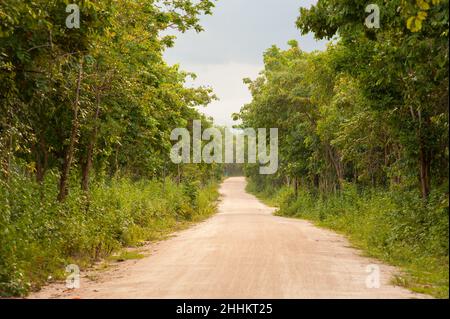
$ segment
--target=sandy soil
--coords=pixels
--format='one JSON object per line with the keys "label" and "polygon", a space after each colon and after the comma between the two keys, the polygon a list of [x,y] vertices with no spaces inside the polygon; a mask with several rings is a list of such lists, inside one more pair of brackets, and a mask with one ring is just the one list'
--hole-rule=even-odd
{"label": "sandy soil", "polygon": [[[274,209],[262,204],[253,196],[245,192],[245,178],[228,178],[221,187],[222,198],[218,214],[206,221],[179,233],[167,240],[145,247],[148,254],[146,258],[119,263],[105,271],[95,270],[82,275],[80,289],[67,290],[62,283],[49,285],[30,298],[225,298],[424,298],[405,289],[390,285],[390,279],[396,269],[362,256],[359,251],[350,247],[345,238],[333,232],[316,227],[306,221],[272,216]],[[380,270],[381,284],[379,288],[368,288],[366,283],[371,265],[377,265]]]}

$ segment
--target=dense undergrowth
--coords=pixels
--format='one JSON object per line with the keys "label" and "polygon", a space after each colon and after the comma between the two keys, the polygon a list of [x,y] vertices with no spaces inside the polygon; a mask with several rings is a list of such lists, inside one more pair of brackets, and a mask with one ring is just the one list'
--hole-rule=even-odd
{"label": "dense undergrowth", "polygon": [[448,198],[443,191],[433,193],[425,205],[415,192],[375,190],[358,191],[354,185],[347,185],[341,193],[320,197],[305,191],[300,191],[296,199],[292,189],[285,187],[277,189],[270,187],[262,187],[251,181],[248,186],[248,190],[270,204],[278,206],[277,214],[283,216],[307,219],[313,221],[318,225],[332,229],[348,236],[351,241],[356,247],[360,248],[369,256],[378,258],[393,265],[400,267],[403,271],[393,279],[394,284],[404,286],[414,291],[429,294],[439,298],[449,298],[449,223]]}
{"label": "dense undergrowth", "polygon": [[134,181],[124,178],[111,180],[106,183],[93,184],[88,198],[81,190],[74,188],[64,203],[56,201],[57,190],[54,186],[57,178],[56,174],[49,174],[41,186],[28,178],[16,176],[7,183],[0,180],[0,296],[22,296],[38,288],[46,282],[49,276],[61,279],[65,277],[65,265],[76,264],[83,268],[127,246],[138,246],[144,242],[157,239],[187,223],[205,218],[215,212],[215,203],[218,195],[216,182],[211,182],[204,186],[197,182],[185,182],[178,185],[169,179],[165,181]]}

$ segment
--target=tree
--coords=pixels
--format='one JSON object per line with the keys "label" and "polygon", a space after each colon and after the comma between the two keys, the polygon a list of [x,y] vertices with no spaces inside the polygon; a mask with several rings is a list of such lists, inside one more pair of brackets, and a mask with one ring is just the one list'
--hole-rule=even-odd
{"label": "tree", "polygon": [[390,126],[405,153],[409,168],[416,166],[422,198],[427,198],[430,192],[433,176],[439,176],[438,184],[443,181],[438,168],[448,161],[447,135],[448,103],[448,1],[392,1],[380,3],[382,27],[376,31],[366,29],[362,22],[365,14],[363,1],[350,1],[320,0],[317,4],[309,9],[302,9],[297,24],[303,34],[312,31],[319,38],[330,38],[337,34],[346,49],[341,62],[341,68],[359,80],[365,96],[373,109],[383,112],[389,120]]}
{"label": "tree", "polygon": [[192,1],[187,0],[153,1],[140,0],[100,1],[78,1],[81,19],[79,28],[66,28],[66,1],[25,0],[20,2],[5,0],[0,7],[0,55],[1,79],[0,96],[2,111],[0,117],[2,169],[6,177],[11,169],[13,158],[25,162],[28,170],[34,173],[38,182],[42,182],[48,170],[58,169],[60,177],[58,199],[63,202],[68,194],[70,177],[80,171],[82,189],[88,193],[91,170],[95,167],[100,176],[105,169],[112,175],[120,171],[142,177],[155,177],[164,165],[170,145],[170,130],[200,116],[193,106],[208,104],[213,95],[209,88],[184,88],[185,79],[192,74],[180,72],[177,66],[168,66],[163,59],[163,51],[173,44],[173,36],[163,36],[161,32],[170,28],[184,32],[190,29],[200,31],[199,14],[211,14],[214,3],[208,0]]}

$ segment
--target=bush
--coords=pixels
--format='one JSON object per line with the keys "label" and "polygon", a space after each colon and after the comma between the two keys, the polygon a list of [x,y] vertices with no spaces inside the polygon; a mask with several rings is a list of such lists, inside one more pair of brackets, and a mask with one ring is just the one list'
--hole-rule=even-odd
{"label": "bush", "polygon": [[[348,235],[354,244],[370,255],[402,268],[406,271],[400,283],[418,292],[429,293],[435,296],[448,298],[449,260],[449,215],[448,196],[445,188],[435,190],[427,202],[423,201],[416,192],[406,191],[367,190],[359,193],[354,185],[348,183],[340,193],[319,197],[315,197],[305,190],[301,190],[296,200],[292,189],[281,188],[268,190],[267,188],[256,194],[265,198],[270,194],[270,199],[275,202],[279,208],[277,215],[302,218],[314,221],[318,224],[335,230]],[[257,188],[250,185],[249,190]]]}
{"label": "bush", "polygon": [[192,182],[187,185],[178,185],[168,179],[164,183],[159,181],[144,181],[134,182],[125,178],[112,180],[107,183],[93,185],[89,198],[74,186],[66,201],[62,203],[55,201],[57,190],[51,185],[56,185],[57,176],[49,174],[42,185],[38,185],[26,177],[18,175],[11,179],[8,184],[0,181],[0,296],[22,296],[44,284],[49,276],[63,277],[66,264],[75,263],[83,267],[108,255],[124,246],[138,245],[144,241],[157,239],[187,221],[204,218],[214,212],[217,195],[216,185],[212,183],[201,188],[198,184]]}

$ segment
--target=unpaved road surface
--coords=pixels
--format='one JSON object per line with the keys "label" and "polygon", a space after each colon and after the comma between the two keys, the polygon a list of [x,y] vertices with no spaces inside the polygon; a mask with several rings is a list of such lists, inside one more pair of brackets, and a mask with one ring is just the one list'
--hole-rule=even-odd
{"label": "unpaved road surface", "polygon": [[[143,259],[121,263],[112,269],[97,272],[81,278],[81,288],[67,291],[62,284],[53,284],[34,294],[30,298],[218,298],[418,298],[423,297],[402,288],[390,285],[390,279],[395,269],[361,256],[358,250],[353,249],[343,237],[330,231],[318,228],[306,221],[272,216],[274,209],[262,204],[253,196],[245,192],[245,178],[228,178],[221,187],[222,200],[219,206],[218,214],[208,220],[148,248],[150,255]],[[367,288],[368,275],[376,276],[374,265],[379,266],[381,286],[377,288]]]}

